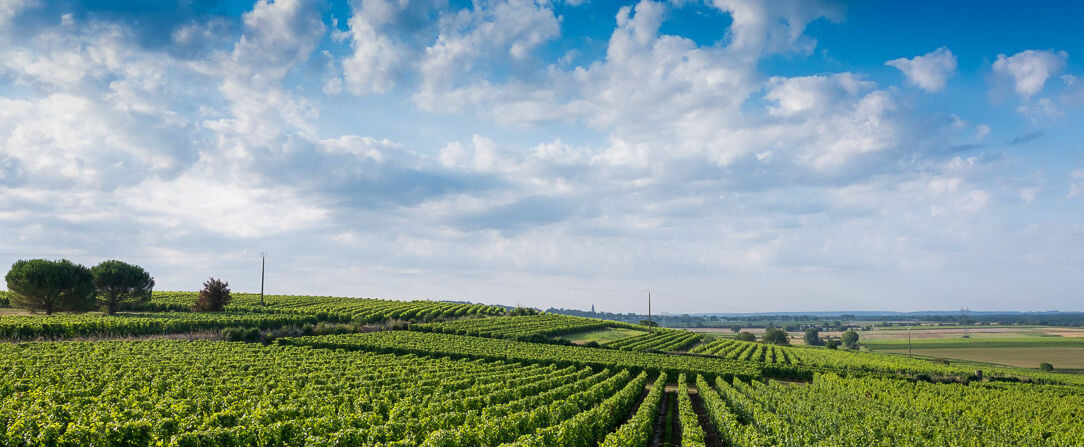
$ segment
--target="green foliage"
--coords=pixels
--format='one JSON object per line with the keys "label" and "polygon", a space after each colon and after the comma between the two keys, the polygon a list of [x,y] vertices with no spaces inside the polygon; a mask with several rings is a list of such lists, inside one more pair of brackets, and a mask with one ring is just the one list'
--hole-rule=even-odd
{"label": "green foliage", "polygon": [[789,337],[786,331],[775,328],[767,328],[763,337],[763,342],[765,343],[779,345],[789,345]]}
{"label": "green foliage", "polygon": [[535,315],[539,314],[538,310],[532,308],[524,307],[517,307],[508,312],[508,316],[518,316]]}
{"label": "green foliage", "polygon": [[[334,323],[381,324],[393,321],[409,321],[416,322],[475,316],[504,315],[504,309],[497,306],[421,300],[409,301],[319,296],[269,295],[265,297],[266,306],[260,306],[259,294],[231,293],[231,301],[224,310],[232,311],[313,315],[324,321]],[[137,307],[143,311],[189,311],[198,296],[196,292],[154,292],[152,300]]]}
{"label": "green foliage", "polygon": [[261,334],[258,328],[229,327],[222,330],[221,334],[223,339],[227,341],[259,342],[261,339]]}
{"label": "green foliage", "polygon": [[53,261],[35,259],[33,260],[20,260],[14,263],[5,277],[9,293],[9,299],[12,306],[33,311],[43,311],[49,315],[57,311],[83,311],[92,309],[94,304],[94,290],[93,277],[87,268],[67,260]]}
{"label": "green foliage", "polygon": [[137,304],[144,303],[150,300],[155,282],[153,278],[141,267],[116,260],[107,260],[90,269],[97,292],[97,302],[108,314],[113,315],[125,304]]}
{"label": "green foliage", "polygon": [[1082,445],[1084,441],[1084,425],[1079,423],[1079,410],[1084,404],[1084,394],[1077,388],[1008,384],[938,384],[869,377],[843,377],[833,374],[818,374],[809,386],[793,386],[773,382],[769,383],[716,380],[714,390],[698,378],[698,386],[709,416],[728,445],[868,445],[901,446],[952,445],[1045,446]]}
{"label": "green foliage", "polygon": [[659,411],[665,390],[667,375],[663,372],[657,378],[650,391],[633,417],[615,431],[608,435],[600,446],[605,447],[648,447],[653,433],[656,416]]}
{"label": "green foliage", "polygon": [[411,326],[412,330],[431,332],[492,337],[524,341],[546,342],[548,337],[612,327],[636,327],[628,324],[604,320],[545,313],[547,314],[465,319],[438,323],[416,324]]}
{"label": "green foliage", "polygon": [[446,356],[477,359],[550,363],[607,368],[624,368],[647,371],[654,373],[667,372],[671,374],[698,373],[714,376],[753,378],[761,376],[759,368],[754,364],[718,359],[639,352],[519,342],[499,339],[409,331],[385,331],[360,334],[333,335],[317,337],[287,338],[275,340],[280,344],[337,349],[349,349],[388,353]]}
{"label": "green foliage", "polygon": [[607,343],[603,346],[610,348],[635,351],[652,351],[663,352],[680,351],[698,342],[702,337],[698,334],[682,330],[657,328],[650,333],[624,338]]}
{"label": "green foliage", "polygon": [[315,316],[290,314],[263,314],[227,312],[210,314],[188,313],[133,314],[120,314],[113,316],[92,314],[58,315],[46,318],[39,316],[0,316],[0,340],[15,340],[58,339],[81,337],[139,336],[144,335],[217,331],[229,327],[254,328],[267,330],[285,327],[310,326],[319,322]]}
{"label": "green foliage", "polygon": [[806,345],[813,346],[819,346],[824,344],[823,340],[820,338],[819,331],[815,328],[809,328],[805,330],[803,340]]}
{"label": "green foliage", "polygon": [[827,349],[834,350],[838,349],[839,343],[839,342],[833,339],[832,339],[825,341],[825,346]]}
{"label": "green foliage", "polygon": [[7,379],[0,383],[0,445],[188,446],[266,445],[271,446],[393,445],[493,445],[549,430],[559,437],[599,441],[625,417],[644,388],[647,376],[633,378],[628,372],[497,362],[438,359],[292,347],[204,341],[161,341],[0,344],[0,369]]}
{"label": "green foliage", "polygon": [[1052,364],[1047,362],[1042,362],[1039,367],[1040,371],[1051,372],[1055,369],[1054,368]]}
{"label": "green foliage", "polygon": [[226,305],[228,305],[231,299],[230,290],[227,283],[215,278],[211,278],[204,283],[204,288],[200,291],[197,299],[192,308],[193,312],[205,312],[209,311],[216,312],[223,311]]}
{"label": "green foliage", "polygon": [[737,340],[749,342],[756,342],[756,336],[749,332],[739,332],[736,337]]}
{"label": "green foliage", "polygon": [[852,330],[848,330],[841,333],[841,338],[843,345],[849,349],[857,349],[859,337],[858,333]]}
{"label": "green foliage", "polygon": [[681,429],[681,447],[701,447],[705,446],[705,436],[703,428],[700,425],[696,414],[692,406],[685,374],[681,374],[678,378],[678,391],[677,389],[679,422]]}

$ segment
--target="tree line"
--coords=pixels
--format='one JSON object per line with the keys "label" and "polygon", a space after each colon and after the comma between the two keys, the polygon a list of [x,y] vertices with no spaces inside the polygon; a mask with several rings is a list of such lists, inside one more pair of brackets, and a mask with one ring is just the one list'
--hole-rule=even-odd
{"label": "tree line", "polygon": [[[112,316],[123,308],[135,306],[148,302],[151,298],[155,282],[153,277],[142,267],[117,260],[108,260],[89,268],[65,259],[56,261],[41,259],[16,261],[5,276],[8,291],[8,299],[11,306],[49,315],[61,311],[77,312],[98,309]],[[227,283],[212,277],[204,286],[192,308],[193,311],[221,311],[231,298]]]}

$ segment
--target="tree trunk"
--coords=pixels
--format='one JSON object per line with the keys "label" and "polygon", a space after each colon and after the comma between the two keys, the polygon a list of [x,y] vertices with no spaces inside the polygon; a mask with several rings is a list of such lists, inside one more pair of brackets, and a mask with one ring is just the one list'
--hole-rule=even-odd
{"label": "tree trunk", "polygon": [[107,309],[108,315],[115,315],[118,305],[117,301],[114,299],[110,298],[107,303]]}

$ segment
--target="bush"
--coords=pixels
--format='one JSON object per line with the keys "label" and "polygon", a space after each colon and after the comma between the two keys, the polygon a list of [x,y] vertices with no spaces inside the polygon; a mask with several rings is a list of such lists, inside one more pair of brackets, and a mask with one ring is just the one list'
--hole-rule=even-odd
{"label": "bush", "polygon": [[204,288],[199,293],[197,300],[191,309],[195,312],[212,311],[222,311],[231,299],[230,290],[227,283],[215,278],[211,278],[204,284]]}
{"label": "bush", "polygon": [[756,342],[756,337],[752,333],[746,332],[739,332],[737,335],[736,339],[740,341],[752,342]]}
{"label": "bush", "polygon": [[839,344],[836,340],[832,339],[825,341],[825,346],[826,348],[831,350],[835,350],[838,348]]}
{"label": "bush", "polygon": [[1054,370],[1054,368],[1052,364],[1047,362],[1041,362],[1039,368],[1041,371],[1050,372]]}
{"label": "bush", "polygon": [[230,327],[222,330],[221,333],[222,337],[227,341],[259,342],[261,339],[261,334],[258,328],[252,328]]}

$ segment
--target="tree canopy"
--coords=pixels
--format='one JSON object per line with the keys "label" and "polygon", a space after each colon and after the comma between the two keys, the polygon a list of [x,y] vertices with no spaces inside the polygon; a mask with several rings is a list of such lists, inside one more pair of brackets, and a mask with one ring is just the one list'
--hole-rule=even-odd
{"label": "tree canopy", "polygon": [[5,278],[9,293],[9,301],[12,306],[33,311],[43,311],[49,315],[57,311],[81,311],[93,309],[95,292],[92,273],[86,267],[66,260],[54,261],[36,259],[15,261]]}
{"label": "tree canopy", "polygon": [[841,339],[845,347],[852,349],[856,349],[859,338],[859,334],[852,330],[846,330],[841,335]]}
{"label": "tree canopy", "polygon": [[764,335],[763,339],[764,343],[767,343],[779,345],[789,345],[789,337],[786,331],[780,329],[774,328],[767,328]]}
{"label": "tree canopy", "polygon": [[152,291],[155,284],[154,279],[141,267],[116,260],[109,260],[101,263],[91,269],[94,285],[97,290],[97,303],[110,315],[115,314],[122,305],[146,302],[150,300]]}
{"label": "tree canopy", "polygon": [[806,345],[813,346],[819,346],[823,344],[823,340],[820,338],[819,331],[815,328],[807,328],[803,338]]}
{"label": "tree canopy", "polygon": [[736,338],[741,341],[754,342],[756,341],[756,336],[753,334],[749,332],[744,332],[744,331],[738,333]]}
{"label": "tree canopy", "polygon": [[199,295],[193,307],[193,311],[197,312],[208,311],[222,311],[231,299],[230,290],[228,287],[228,283],[212,277],[207,281],[203,283],[204,287],[199,293]]}

